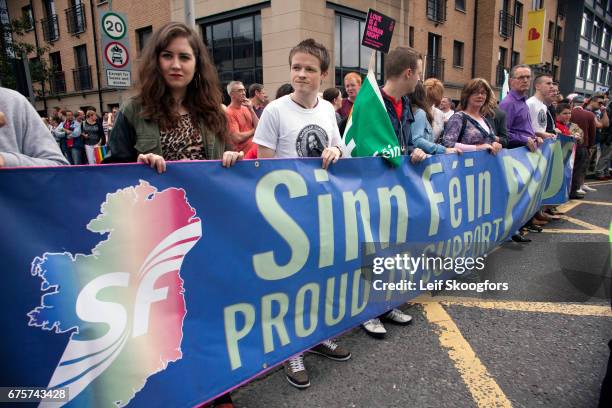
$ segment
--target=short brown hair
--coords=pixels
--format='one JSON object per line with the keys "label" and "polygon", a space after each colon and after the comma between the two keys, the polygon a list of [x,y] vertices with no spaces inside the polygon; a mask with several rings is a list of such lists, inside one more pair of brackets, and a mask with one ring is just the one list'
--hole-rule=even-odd
{"label": "short brown hair", "polygon": [[299,44],[292,48],[289,54],[289,64],[291,67],[293,56],[299,52],[309,54],[315,57],[319,60],[321,72],[327,72],[329,68],[330,60],[329,54],[327,48],[313,39],[311,37],[300,42]]}
{"label": "short brown hair", "polygon": [[422,60],[422,55],[412,48],[400,46],[389,52],[386,57],[384,67],[385,78],[392,78],[397,77],[408,68],[416,70],[419,60]]}
{"label": "short brown hair", "polygon": [[326,89],[323,93],[323,99],[330,102],[331,103],[340,95],[340,91],[337,88],[334,87]]}
{"label": "short brown hair", "polygon": [[466,83],[463,88],[461,94],[460,102],[461,110],[465,110],[467,106],[468,100],[471,95],[480,89],[484,89],[487,94],[485,101],[480,112],[484,117],[491,114],[490,108],[490,104],[491,100],[494,96],[493,92],[490,86],[486,80],[482,78],[475,78]]}

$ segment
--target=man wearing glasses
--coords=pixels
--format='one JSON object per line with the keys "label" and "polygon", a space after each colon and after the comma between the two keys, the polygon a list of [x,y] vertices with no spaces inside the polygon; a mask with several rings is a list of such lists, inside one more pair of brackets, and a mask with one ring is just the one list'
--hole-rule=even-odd
{"label": "man wearing glasses", "polygon": [[226,114],[228,121],[230,138],[234,147],[234,151],[247,153],[252,148],[252,141],[259,119],[254,110],[251,100],[246,97],[246,90],[243,84],[239,81],[232,81],[227,86],[227,91],[232,101],[226,109]]}
{"label": "man wearing glasses", "polygon": [[531,83],[531,69],[526,65],[517,65],[512,68],[510,72],[509,86],[511,90],[500,104],[500,109],[506,112],[509,148],[524,146],[528,147],[531,152],[535,151],[543,142],[542,138],[536,136],[530,119],[529,107],[526,102]]}

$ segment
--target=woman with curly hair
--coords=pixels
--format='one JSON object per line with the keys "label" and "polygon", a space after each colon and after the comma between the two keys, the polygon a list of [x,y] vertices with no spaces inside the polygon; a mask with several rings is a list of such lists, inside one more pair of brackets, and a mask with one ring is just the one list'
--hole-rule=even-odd
{"label": "woman with curly hair", "polygon": [[183,160],[222,160],[224,166],[229,167],[242,158],[242,153],[226,151],[227,124],[226,117],[221,107],[222,95],[216,70],[202,41],[196,32],[182,23],[171,22],[163,26],[153,34],[143,51],[136,89],[136,96],[122,106],[116,117],[110,138],[111,162],[142,162],[161,172],[165,171],[166,161]]}

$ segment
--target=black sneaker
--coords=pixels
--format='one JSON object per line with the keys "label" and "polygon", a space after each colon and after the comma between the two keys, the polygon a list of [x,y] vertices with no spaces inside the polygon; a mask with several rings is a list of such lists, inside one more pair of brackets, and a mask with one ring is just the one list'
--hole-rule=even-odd
{"label": "black sneaker", "polygon": [[531,239],[530,239],[519,234],[516,234],[511,237],[512,241],[519,243],[526,243],[531,242]]}
{"label": "black sneaker", "polygon": [[301,389],[309,388],[310,384],[309,377],[304,364],[303,356],[301,354],[288,360],[284,364],[284,369],[288,382],[295,387]]}
{"label": "black sneaker", "polygon": [[351,355],[350,351],[346,350],[331,340],[327,340],[309,350],[312,353],[321,355],[333,360],[338,361],[345,361],[351,358]]}
{"label": "black sneaker", "polygon": [[543,229],[542,227],[534,224],[529,224],[524,227],[527,231],[535,233],[541,233]]}

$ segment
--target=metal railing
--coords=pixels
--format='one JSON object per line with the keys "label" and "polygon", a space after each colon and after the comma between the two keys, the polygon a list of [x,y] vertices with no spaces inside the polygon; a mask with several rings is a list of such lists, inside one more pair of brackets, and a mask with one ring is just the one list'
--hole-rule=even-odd
{"label": "metal railing", "polygon": [[51,94],[59,94],[66,93],[66,88],[65,73],[62,71],[56,71],[51,74],[50,79],[50,88]]}
{"label": "metal railing", "polygon": [[426,61],[426,78],[436,78],[444,82],[444,71],[445,59],[432,56],[427,56]]}
{"label": "metal railing", "polygon": [[446,20],[446,16],[447,0],[427,0],[427,6],[426,10],[427,18],[437,23],[442,23]]}
{"label": "metal railing", "polygon": [[74,83],[75,91],[79,91],[92,89],[92,83],[91,66],[83,66],[72,70]]}
{"label": "metal railing", "polygon": [[53,42],[59,40],[59,23],[58,16],[55,14],[49,16],[45,19],[41,19],[41,25],[42,27],[44,40],[48,42]]}
{"label": "metal railing", "polygon": [[65,10],[68,30],[68,32],[72,34],[76,34],[84,32],[86,28],[86,17],[85,8],[84,4],[81,3],[76,5]]}
{"label": "metal railing", "polygon": [[503,10],[500,10],[499,17],[499,33],[501,37],[505,38],[509,38],[513,35],[514,27],[515,23],[514,16]]}

